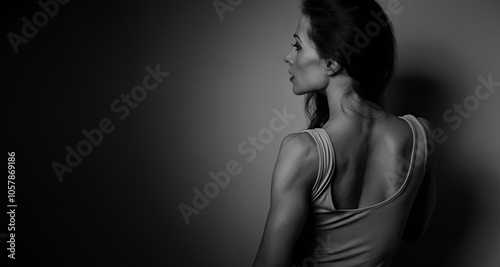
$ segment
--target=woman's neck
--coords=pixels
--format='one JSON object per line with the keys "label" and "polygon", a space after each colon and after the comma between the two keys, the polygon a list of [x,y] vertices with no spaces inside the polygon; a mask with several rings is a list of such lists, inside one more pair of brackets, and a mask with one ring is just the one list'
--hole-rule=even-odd
{"label": "woman's neck", "polygon": [[[324,91],[327,97],[329,108],[329,120],[323,125],[325,126],[330,124],[335,121],[342,121],[348,123],[349,121],[354,122],[360,122],[360,120],[371,120],[384,117],[386,113],[383,109],[378,109],[362,100],[352,87],[352,80],[349,76],[341,74],[331,78],[331,79],[327,87]],[[345,97],[344,109],[342,109],[342,103],[343,97],[347,92],[351,92]],[[360,116],[352,110],[355,110],[364,116]]]}

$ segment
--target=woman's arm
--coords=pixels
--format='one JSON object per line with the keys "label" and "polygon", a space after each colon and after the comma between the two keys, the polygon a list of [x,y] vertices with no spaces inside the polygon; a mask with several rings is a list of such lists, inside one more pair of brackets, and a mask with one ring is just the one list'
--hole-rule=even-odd
{"label": "woman's arm", "polygon": [[254,262],[252,267],[275,267],[288,266],[295,243],[301,232],[308,213],[309,198],[311,190],[317,175],[317,171],[319,164],[318,160],[319,158],[315,142],[308,133],[295,133],[287,136],[282,141],[278,157],[273,173],[271,191],[271,203],[262,239]]}
{"label": "woman's arm", "polygon": [[422,183],[414,201],[411,212],[407,221],[404,233],[402,239],[406,242],[414,242],[420,238],[424,234],[427,227],[434,209],[436,200],[436,190],[435,173],[437,153],[437,144],[430,144],[430,142],[434,142],[431,136],[433,128],[432,124],[425,119],[419,117],[419,121],[421,121],[425,128],[427,136],[428,147],[434,147],[433,151],[429,151],[428,158],[427,156],[426,172]]}

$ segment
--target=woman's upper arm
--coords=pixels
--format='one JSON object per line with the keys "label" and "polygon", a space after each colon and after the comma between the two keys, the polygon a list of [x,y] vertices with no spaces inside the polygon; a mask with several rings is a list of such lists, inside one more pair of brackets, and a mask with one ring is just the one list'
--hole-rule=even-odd
{"label": "woman's upper arm", "polygon": [[313,138],[306,133],[296,133],[289,135],[283,139],[276,164],[273,173],[271,191],[271,204],[266,222],[263,236],[253,266],[271,266],[275,267],[283,266],[287,266],[289,260],[296,240],[301,232],[308,213],[309,196],[317,174],[318,162],[318,153]]}

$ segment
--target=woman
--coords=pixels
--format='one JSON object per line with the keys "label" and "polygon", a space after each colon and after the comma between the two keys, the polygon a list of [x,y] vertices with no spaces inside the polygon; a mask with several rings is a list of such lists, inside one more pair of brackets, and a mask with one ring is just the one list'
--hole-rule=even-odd
{"label": "woman", "polygon": [[293,92],[298,95],[306,95],[306,113],[311,121],[307,130],[286,136],[282,142],[272,178],[271,203],[262,239],[253,267],[272,266],[389,266],[400,240],[413,241],[419,238],[425,230],[435,203],[434,161],[435,153],[427,153],[432,125],[426,120],[412,115],[396,116],[383,109],[383,94],[393,74],[396,51],[396,45],[391,23],[375,0],[303,0],[301,8],[302,14],[294,36],[295,40],[294,48],[285,58],[292,76]]}

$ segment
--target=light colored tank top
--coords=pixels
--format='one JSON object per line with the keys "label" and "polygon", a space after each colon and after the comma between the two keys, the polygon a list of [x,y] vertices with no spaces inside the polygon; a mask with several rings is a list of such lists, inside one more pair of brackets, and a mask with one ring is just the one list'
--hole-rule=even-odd
{"label": "light colored tank top", "polygon": [[[333,204],[331,192],[331,185],[332,177],[335,171],[335,158],[334,147],[328,134],[324,129],[320,128],[302,131],[309,133],[314,139],[319,150],[319,167],[318,174],[311,193],[309,213],[305,228],[310,228],[306,239],[300,236],[294,252],[294,266],[317,266],[322,267],[331,266],[340,267],[347,266],[351,267],[355,266],[384,267],[389,266],[402,236],[408,216],[417,192],[422,182],[425,171],[427,155],[427,142],[425,130],[421,123],[411,114],[398,117],[407,121],[412,129],[413,137],[413,146],[409,165],[403,185],[394,195],[379,203],[371,206],[357,209],[336,209]],[[395,175],[388,172],[386,175]]]}

